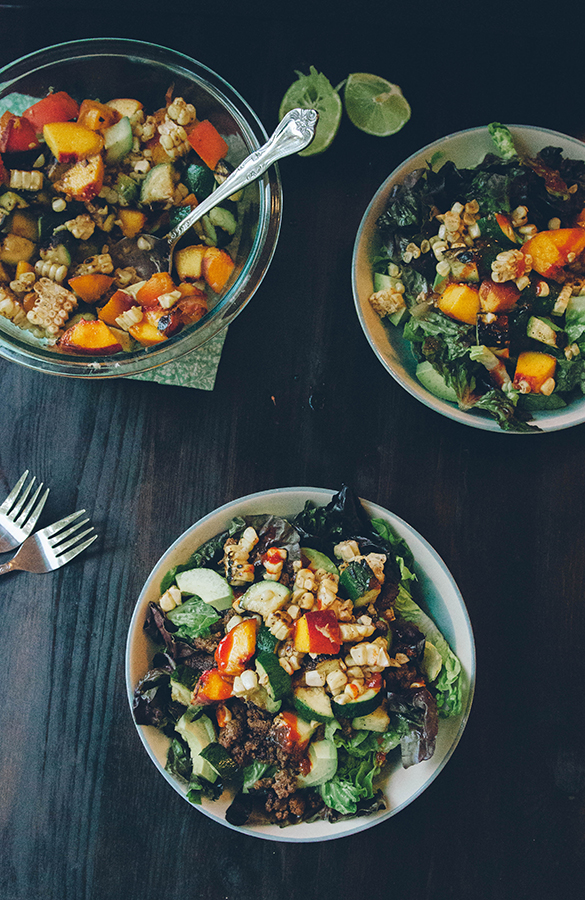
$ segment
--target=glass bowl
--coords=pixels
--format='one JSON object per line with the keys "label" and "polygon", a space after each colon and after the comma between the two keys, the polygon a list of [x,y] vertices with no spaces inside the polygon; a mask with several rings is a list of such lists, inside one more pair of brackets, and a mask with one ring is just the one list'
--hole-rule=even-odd
{"label": "glass bowl", "polygon": [[[0,70],[0,100],[6,106],[12,93],[40,99],[51,90],[65,90],[79,101],[86,98],[107,100],[116,96],[137,97],[149,112],[163,106],[166,91],[173,84],[175,96],[181,96],[196,107],[199,119],[209,119],[226,139],[229,149],[226,160],[235,166],[266,141],[267,135],[259,119],[238,92],[217,74],[202,64],[176,51],[149,43],[119,38],[97,38],[69,42],[49,47],[16,60]],[[225,290],[202,319],[158,345],[108,356],[83,356],[57,352],[0,316],[0,356],[38,371],[65,376],[96,378],[129,376],[150,370],[200,347],[228,325],[242,310],[258,288],[273,256],[280,229],[282,194],[278,168],[273,166],[259,180],[245,189],[234,253],[235,269]]]}
{"label": "glass bowl", "polygon": [[[372,199],[361,221],[355,241],[352,264],[352,280],[354,299],[358,317],[368,342],[387,372],[416,399],[444,416],[466,425],[489,431],[507,434],[517,433],[513,431],[503,431],[495,420],[481,410],[460,410],[456,404],[433,395],[416,378],[416,361],[409,342],[403,338],[401,329],[386,325],[370,304],[369,299],[373,291],[373,261],[379,247],[376,223],[384,209],[393,186],[402,182],[410,172],[424,167],[432,161],[435,170],[451,159],[459,168],[469,168],[478,165],[488,152],[494,152],[494,144],[486,127],[477,127],[448,135],[426,146],[401,163],[384,181]],[[560,147],[565,157],[585,161],[585,144],[578,139],[550,130],[531,126],[509,125],[517,149],[525,155],[534,156],[546,146]],[[585,396],[574,399],[566,408],[534,411],[530,422],[539,428],[526,433],[538,434],[563,429],[585,422]]]}
{"label": "glass bowl", "polygon": [[[432,758],[406,769],[402,768],[399,751],[379,781],[385,797],[386,808],[367,816],[345,819],[335,822],[315,821],[303,822],[284,828],[274,825],[249,824],[237,827],[226,821],[225,814],[232,798],[229,789],[214,803],[205,799],[196,808],[218,824],[257,838],[286,842],[305,842],[326,841],[361,832],[389,819],[411,804],[442,772],[460,740],[470,713],[475,687],[475,645],[472,627],[464,600],[450,571],[431,545],[405,521],[377,504],[362,499],[362,505],[369,516],[384,519],[397,535],[407,543],[414,556],[414,570],[417,580],[413,595],[431,616],[460,660],[463,672],[461,714],[441,719],[435,752]],[[332,500],[333,491],[312,487],[290,487],[254,493],[225,504],[206,515],[180,535],[158,561],[145,582],[132,615],[127,639],[125,664],[127,697],[132,710],[135,686],[150,669],[157,647],[146,634],[143,627],[150,602],[158,602],[162,577],[172,568],[185,562],[197,548],[226,528],[234,517],[266,514],[287,517],[298,514],[309,500],[317,506],[324,506]],[[136,725],[142,744],[159,773],[175,791],[187,801],[187,785],[164,768],[170,739],[152,725]]]}

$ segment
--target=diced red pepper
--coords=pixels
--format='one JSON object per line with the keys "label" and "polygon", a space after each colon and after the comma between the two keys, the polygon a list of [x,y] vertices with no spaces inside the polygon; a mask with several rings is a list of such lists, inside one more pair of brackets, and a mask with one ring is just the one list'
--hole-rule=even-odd
{"label": "diced red pepper", "polygon": [[22,152],[37,147],[39,143],[35,130],[29,121],[23,117],[17,116],[7,110],[0,118],[0,152]]}
{"label": "diced red pepper", "polygon": [[217,669],[210,669],[203,672],[197,684],[196,692],[191,703],[205,705],[224,701],[231,697],[233,692],[233,687],[232,682],[228,679]]}
{"label": "diced red pepper", "polygon": [[246,664],[254,655],[256,647],[257,621],[253,618],[247,618],[230,630],[220,642],[215,653],[215,659],[220,670],[228,675],[235,676],[240,674],[245,670]]}
{"label": "diced red pepper", "polygon": [[4,164],[1,155],[0,157],[0,185],[9,183],[9,174]]}
{"label": "diced red pepper", "polygon": [[204,120],[196,123],[194,127],[188,132],[188,138],[189,142],[198,155],[209,168],[215,169],[219,160],[225,157],[228,150],[228,146],[226,142],[211,122],[207,120]]}
{"label": "diced red pepper", "polygon": [[295,647],[299,652],[334,655],[338,653],[341,647],[341,635],[338,621],[332,609],[308,611],[295,623],[294,639]]}
{"label": "diced red pepper", "polygon": [[64,91],[58,91],[47,96],[31,106],[22,115],[31,123],[37,134],[41,133],[45,124],[75,120],[79,112],[79,105],[71,96]]}

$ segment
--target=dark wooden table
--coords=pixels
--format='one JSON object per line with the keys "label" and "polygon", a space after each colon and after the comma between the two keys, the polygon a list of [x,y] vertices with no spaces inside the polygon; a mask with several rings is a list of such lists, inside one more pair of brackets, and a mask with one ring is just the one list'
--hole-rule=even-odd
{"label": "dark wooden table", "polygon": [[[0,359],[0,496],[27,467],[52,486],[43,524],[84,505],[101,535],[92,552],[52,575],[13,574],[1,580],[0,677],[0,897],[4,900],[176,900],[370,898],[533,900],[579,896],[585,876],[585,761],[583,717],[585,625],[584,426],[540,436],[514,436],[463,427],[422,406],[390,378],[377,361],[359,327],[351,296],[350,263],[356,228],[373,192],[401,159],[442,134],[496,120],[538,125],[584,135],[582,30],[574,18],[540,20],[534,7],[469,13],[465,8],[365,3],[342,9],[298,0],[281,8],[269,3],[76,5],[54,3],[0,5],[1,64],[51,43],[91,36],[133,37],[169,45],[219,71],[251,104],[269,132],[276,126],[279,101],[296,70],[316,65],[336,84],[352,71],[376,72],[400,84],[412,105],[412,119],[399,135],[386,139],[369,138],[344,119],[334,145],[321,157],[282,161],[284,213],[281,237],[270,271],[251,303],[229,329],[213,392],[124,380],[88,382],[45,376]],[[249,492],[294,484],[336,488],[343,482],[407,520],[436,548],[451,570],[465,598],[476,636],[478,677],[472,716],[457,751],[439,778],[408,809],[372,830],[332,842],[299,845],[265,842],[223,828],[187,805],[160,777],[140,745],[126,699],[123,664],[128,625],[139,591],[154,562],[186,527],[217,506]]]}

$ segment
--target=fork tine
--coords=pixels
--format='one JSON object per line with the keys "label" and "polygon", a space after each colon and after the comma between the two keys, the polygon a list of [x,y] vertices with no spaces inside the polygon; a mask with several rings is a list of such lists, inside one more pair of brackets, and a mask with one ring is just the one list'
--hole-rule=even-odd
{"label": "fork tine", "polygon": [[89,518],[85,518],[72,526],[72,527],[55,535],[48,538],[48,542],[53,549],[56,550],[64,540],[74,534],[83,525],[89,522]]}
{"label": "fork tine", "polygon": [[54,535],[72,522],[81,515],[85,514],[85,509],[82,509],[49,526],[46,527],[39,533],[48,538]]}
{"label": "fork tine", "polygon": [[[56,555],[60,556],[62,552],[66,550],[70,547],[78,543],[80,539],[91,533],[94,529],[93,526],[80,533],[76,533],[75,536],[64,542],[56,545],[52,544],[52,549]],[[70,534],[77,529],[68,530],[67,534]]]}
{"label": "fork tine", "polygon": [[50,489],[47,489],[35,508],[33,509],[44,483],[41,483],[25,508],[21,513],[19,517],[15,520],[15,524],[20,527],[26,526],[25,530],[28,534],[32,530],[42,510],[48,495]]}
{"label": "fork tine", "polygon": [[29,474],[29,470],[26,470],[20,478],[15,486],[0,507],[0,512],[8,514],[17,499],[21,489],[23,486]]}
{"label": "fork tine", "polygon": [[14,519],[21,514],[22,508],[26,502],[36,480],[34,474],[32,478],[29,482],[20,496],[15,499],[13,507],[10,511],[10,518]]}
{"label": "fork tine", "polygon": [[63,565],[67,563],[84,550],[88,547],[97,539],[98,535],[96,533],[94,536],[86,541],[82,544],[73,548],[63,555],[59,555],[59,564]]}

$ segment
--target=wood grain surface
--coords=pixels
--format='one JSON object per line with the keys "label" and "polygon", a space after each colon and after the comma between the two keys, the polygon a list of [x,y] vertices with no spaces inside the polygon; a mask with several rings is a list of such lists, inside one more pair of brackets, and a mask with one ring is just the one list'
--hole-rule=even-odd
{"label": "wood grain surface", "polygon": [[[562,47],[552,41],[546,21],[528,21],[518,8],[471,14],[464,7],[360,3],[339,9],[333,4],[218,4],[101,4],[91,12],[66,3],[0,5],[0,64],[51,43],[91,36],[133,37],[166,45],[197,58],[235,86],[270,131],[276,126],[279,101],[298,70],[313,64],[337,84],[352,71],[376,72],[401,85],[413,108],[412,121],[392,139],[374,139],[354,129],[345,117],[333,146],[320,157],[282,161],[284,216],[277,252],[257,295],[229,328],[213,392],[128,380],[84,381],[47,376],[0,359],[0,498],[27,467],[52,488],[41,524],[85,506],[100,536],[91,551],[52,575],[11,574],[0,583],[0,900],[253,900],[319,900],[359,898],[529,900],[579,897],[585,877],[585,600],[585,426],[538,436],[494,434],[456,424],[420,404],[388,376],[367,344],[355,314],[349,277],[355,232],[372,194],[401,159],[443,134],[497,120],[544,126],[578,136],[585,133],[582,29],[564,20]],[[470,720],[459,746],[440,777],[401,814],[362,834],[326,843],[298,845],[257,840],[223,828],[184,802],[157,773],[139,741],[126,700],[123,665],[128,624],[140,590],[156,560],[186,527],[216,507],[249,492],[298,484],[337,489],[343,482],[405,519],[433,545],[453,573],[467,604],[477,643],[477,690]]]}

